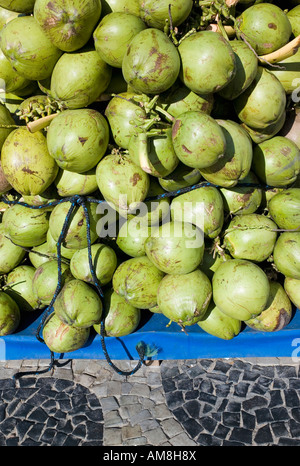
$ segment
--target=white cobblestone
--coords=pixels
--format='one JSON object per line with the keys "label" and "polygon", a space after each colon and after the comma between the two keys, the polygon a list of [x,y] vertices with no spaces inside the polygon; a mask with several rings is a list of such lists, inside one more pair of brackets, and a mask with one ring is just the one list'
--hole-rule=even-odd
{"label": "white cobblestone", "polygon": [[168,439],[165,434],[161,427],[153,429],[152,429],[145,432],[144,435],[145,435],[147,439],[149,444],[154,446],[158,446],[167,441],[168,441]]}
{"label": "white cobblestone", "polygon": [[102,407],[103,411],[107,411],[114,410],[119,408],[119,405],[115,397],[109,396],[107,397],[102,399],[101,402]]}
{"label": "white cobblestone", "polygon": [[150,411],[154,414],[153,415],[155,418],[160,420],[168,418],[173,417],[173,416],[169,409],[166,405],[165,403],[162,403],[157,405]]}
{"label": "white cobblestone", "polygon": [[125,440],[131,439],[135,439],[140,437],[141,435],[141,430],[140,426],[136,425],[134,426],[128,425],[121,428],[122,434],[122,440],[127,441]]}
{"label": "white cobblestone", "polygon": [[174,437],[177,435],[182,432],[182,428],[179,422],[172,418],[168,418],[170,419],[163,420],[161,421],[161,425],[164,431],[168,436],[169,438]]}
{"label": "white cobblestone", "polygon": [[148,398],[150,394],[150,388],[144,383],[134,383],[130,392],[131,395],[138,395],[139,397],[143,397]]}
{"label": "white cobblestone", "polygon": [[110,411],[105,414],[105,425],[108,427],[114,427],[121,426],[123,425],[123,421],[118,412],[119,411]]}
{"label": "white cobblestone", "polygon": [[118,446],[122,445],[122,437],[121,430],[122,429],[109,427],[105,429],[103,442],[104,446]]}
{"label": "white cobblestone", "polygon": [[101,398],[102,397],[106,397],[108,392],[107,391],[107,385],[104,383],[94,383],[92,387],[92,390],[95,395]]}
{"label": "white cobblestone", "polygon": [[199,446],[184,432],[181,433],[174,437],[169,440],[172,445],[175,446]]}

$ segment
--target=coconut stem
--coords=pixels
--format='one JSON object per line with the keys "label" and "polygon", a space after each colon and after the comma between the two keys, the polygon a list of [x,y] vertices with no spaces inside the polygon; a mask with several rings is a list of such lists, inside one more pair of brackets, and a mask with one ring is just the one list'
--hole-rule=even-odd
{"label": "coconut stem", "polygon": [[155,108],[156,112],[157,111],[166,117],[166,118],[169,122],[173,123],[176,118],[174,117],[169,113],[159,106],[156,105]]}
{"label": "coconut stem", "polygon": [[236,6],[239,1],[240,0],[225,0],[226,5],[230,8],[234,6]]}
{"label": "coconut stem", "polygon": [[300,35],[297,36],[297,37],[287,44],[279,49],[269,54],[264,55],[259,57],[260,62],[263,64],[267,62],[270,63],[277,63],[292,56],[297,52],[300,45]]}
{"label": "coconut stem", "polygon": [[[233,37],[236,35],[236,31],[235,30],[232,26],[224,25],[223,26],[223,27],[228,37]],[[222,33],[222,32],[218,24],[213,23],[209,25],[206,30],[212,31],[215,32]]]}
{"label": "coconut stem", "polygon": [[48,126],[51,122],[59,113],[53,113],[55,114],[48,115],[39,119],[28,123],[27,126],[27,127],[31,133],[42,130],[43,129]]}

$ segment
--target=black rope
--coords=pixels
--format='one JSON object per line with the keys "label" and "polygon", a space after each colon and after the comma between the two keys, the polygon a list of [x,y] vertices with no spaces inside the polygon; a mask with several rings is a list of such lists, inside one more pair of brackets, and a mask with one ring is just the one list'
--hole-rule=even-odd
{"label": "black rope", "polygon": [[[40,333],[62,287],[62,274],[61,265],[62,261],[61,248],[67,232],[71,216],[76,206],[77,205],[82,206],[86,220],[87,234],[87,242],[89,266],[94,285],[100,297],[102,304],[102,313],[100,325],[100,339],[103,352],[107,362],[119,375],[130,376],[139,370],[144,361],[145,357],[154,352],[142,341],[135,346],[139,356],[139,360],[135,368],[130,371],[124,371],[118,368],[112,361],[107,350],[105,340],[105,310],[103,290],[96,275],[92,258],[90,227],[90,218],[87,203],[99,203],[107,202],[103,199],[99,200],[95,198],[76,195],[60,199],[39,205],[33,205],[16,200],[11,200],[5,195],[1,195],[0,200],[9,205],[20,205],[29,208],[38,210],[46,208],[53,207],[65,202],[70,202],[70,207],[65,218],[57,243],[58,282],[52,299],[50,303],[43,312],[41,321],[36,331],[36,337],[40,342],[46,344]],[[187,192],[208,186],[217,188],[221,188],[221,186],[205,181],[192,185],[146,198],[144,202],[161,199],[169,197],[174,197]],[[19,372],[13,376],[17,379],[24,375],[34,374],[34,375],[50,371],[57,363],[54,358],[54,354],[50,350],[50,363],[48,368],[38,372],[37,371]],[[251,187],[263,189],[271,189],[274,187],[255,183],[244,183],[237,184],[231,188],[247,187]]]}
{"label": "black rope", "polygon": [[59,363],[58,360],[59,359],[63,357],[63,353],[61,353],[58,359],[54,359],[54,354],[51,350],[50,353],[50,363],[47,368],[39,370],[25,371],[20,371],[14,374],[12,378],[15,380],[19,380],[22,376],[38,375],[49,372],[56,366],[61,367],[67,364],[68,364],[69,360],[63,363]]}
{"label": "black rope", "polygon": [[[103,291],[95,272],[92,257],[90,227],[90,217],[86,202],[90,202],[90,198],[86,199],[78,195],[65,198],[42,205],[33,205],[23,202],[9,200],[4,196],[2,196],[2,201],[10,205],[20,205],[34,209],[41,209],[61,204],[63,202],[70,202],[71,204],[64,221],[60,235],[57,242],[57,254],[58,276],[58,281],[56,289],[50,303],[43,312],[42,318],[39,324],[35,334],[38,341],[45,344],[44,340],[40,334],[43,328],[47,318],[52,310],[53,306],[62,287],[62,276],[61,263],[62,261],[61,248],[67,232],[71,216],[76,206],[77,205],[82,206],[86,220],[87,234],[87,242],[89,266],[93,281],[93,283],[97,290],[102,303],[101,332],[100,336],[102,349],[108,364],[120,375],[128,376],[136,372],[141,366],[144,360],[147,346],[143,342],[139,342],[136,347],[139,357],[138,363],[134,369],[130,371],[124,371],[118,368],[112,361],[108,353],[105,342],[105,311]],[[12,377],[16,380],[26,375],[35,375],[51,371],[54,366],[59,364],[55,361],[53,351],[50,351],[50,363],[48,368],[40,371],[26,371],[18,372]],[[103,199],[96,202],[105,202]]]}
{"label": "black rope", "polygon": [[[147,197],[143,202],[148,202],[162,199],[170,197],[175,197],[182,194],[198,189],[206,187],[212,187],[220,189],[220,188],[229,189],[235,189],[243,187],[251,187],[259,189],[269,190],[270,189],[274,189],[274,186],[251,182],[242,182],[238,183],[234,186],[226,187],[209,182],[205,181],[206,182],[202,182],[189,186],[185,187],[175,190],[166,192],[152,196]],[[98,200],[91,197],[86,197],[87,201],[93,203],[100,203],[107,202],[104,200]]]}
{"label": "black rope", "polygon": [[57,242],[57,254],[58,276],[58,281],[57,286],[51,301],[45,310],[41,321],[37,329],[36,334],[37,339],[44,344],[44,339],[40,336],[40,331],[41,331],[48,316],[53,306],[62,287],[62,281],[61,258],[61,247],[66,235],[69,224],[69,221],[76,205],[76,200],[73,200],[66,216],[60,235]]}
{"label": "black rope", "polygon": [[143,342],[139,342],[141,343],[136,346],[137,351],[139,355],[139,360],[136,366],[133,370],[129,371],[124,371],[118,368],[112,361],[109,355],[106,347],[105,338],[105,312],[104,297],[102,289],[98,279],[96,275],[93,263],[92,256],[91,246],[90,227],[90,218],[87,206],[84,198],[80,198],[80,203],[83,207],[86,220],[87,230],[88,255],[90,271],[93,279],[93,283],[95,286],[100,296],[102,303],[103,308],[102,312],[101,321],[101,330],[100,334],[101,344],[106,360],[111,367],[120,375],[129,376],[133,374],[139,370],[143,362],[146,352],[146,348]]}

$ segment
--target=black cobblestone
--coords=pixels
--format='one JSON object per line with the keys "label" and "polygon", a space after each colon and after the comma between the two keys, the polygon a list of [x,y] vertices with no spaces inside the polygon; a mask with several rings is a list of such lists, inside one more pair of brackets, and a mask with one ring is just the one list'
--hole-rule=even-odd
{"label": "black cobblestone", "polygon": [[226,383],[218,383],[215,388],[216,396],[220,397],[224,397],[228,396],[228,395],[230,391],[230,384]]}
{"label": "black cobblestone", "polygon": [[289,435],[289,433],[286,426],[284,422],[274,422],[272,423],[271,424],[271,428],[273,432],[273,434],[277,437],[284,437]]}
{"label": "black cobblestone", "polygon": [[300,422],[300,408],[292,408],[291,410],[291,414],[294,419],[298,422]]}
{"label": "black cobblestone", "polygon": [[232,430],[231,434],[229,439],[234,441],[238,441],[243,443],[246,444],[251,444],[252,442],[252,431],[248,429],[244,428],[234,427]]}
{"label": "black cobblestone", "polygon": [[200,411],[200,402],[197,400],[192,400],[187,402],[186,402],[184,407],[190,416],[195,419],[198,419]]}
{"label": "black cobblestone", "polygon": [[184,427],[184,428],[189,435],[194,438],[194,437],[198,435],[201,430],[201,427],[198,422],[191,418],[189,418],[185,420],[182,424]]}
{"label": "black cobblestone", "polygon": [[299,398],[297,393],[296,390],[292,389],[288,389],[284,392],[285,404],[288,407],[295,407],[299,406]]}
{"label": "black cobblestone", "polygon": [[225,426],[232,427],[239,427],[240,425],[240,413],[223,412],[223,423]]}
{"label": "black cobblestone", "polygon": [[270,400],[270,401],[268,405],[270,408],[273,407],[282,405],[283,403],[282,395],[280,390],[273,390],[269,392]]}
{"label": "black cobblestone", "polygon": [[271,422],[273,419],[270,410],[267,408],[260,408],[255,411],[257,422],[259,424],[261,424],[267,422]]}
{"label": "black cobblestone", "polygon": [[244,411],[241,411],[242,421],[243,428],[244,427],[248,429],[254,430],[254,429],[256,425],[256,420],[255,415],[248,413]]}
{"label": "black cobblestone", "polygon": [[233,395],[243,398],[246,397],[250,384],[246,382],[240,382],[239,384],[235,386]]}
{"label": "black cobblestone", "polygon": [[299,438],[300,434],[300,423],[296,422],[296,421],[292,419],[288,421],[289,427],[292,437],[294,437]]}
{"label": "black cobblestone", "polygon": [[190,400],[195,399],[199,397],[199,391],[197,390],[188,390],[187,392],[186,390],[184,397],[185,395],[185,400]]}

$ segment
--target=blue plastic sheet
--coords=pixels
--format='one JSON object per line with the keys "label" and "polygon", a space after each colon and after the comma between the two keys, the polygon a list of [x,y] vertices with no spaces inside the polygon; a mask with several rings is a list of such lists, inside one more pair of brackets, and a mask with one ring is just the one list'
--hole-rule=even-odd
{"label": "blue plastic sheet", "polygon": [[[109,357],[113,360],[126,360],[131,359],[135,360],[139,358],[136,349],[136,344],[142,341],[148,345],[157,347],[158,353],[150,359],[167,360],[180,359],[219,358],[259,357],[285,357],[300,358],[300,310],[295,310],[291,321],[284,329],[274,332],[260,332],[244,326],[239,334],[231,340],[222,340],[203,331],[197,324],[186,328],[187,334],[183,332],[177,324],[173,323],[168,327],[169,322],[167,318],[160,314],[153,314],[146,310],[143,314],[139,328],[132,334],[120,338],[112,337],[105,337],[105,343]],[[47,346],[37,340],[36,333],[42,314],[31,313],[23,317],[18,331],[13,334],[1,338],[0,345],[0,360],[31,359],[50,359],[50,352]],[[104,359],[105,355],[102,349],[100,336],[92,329],[89,340],[83,348],[63,355],[63,359]]]}

